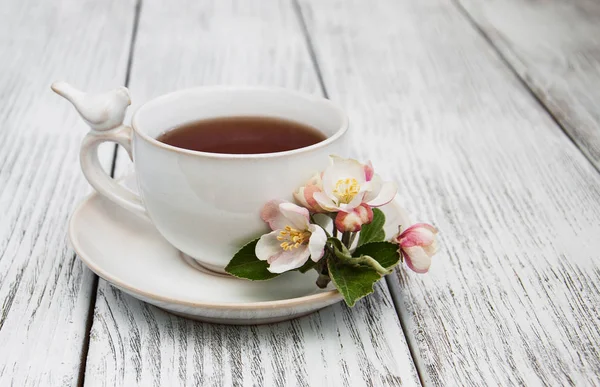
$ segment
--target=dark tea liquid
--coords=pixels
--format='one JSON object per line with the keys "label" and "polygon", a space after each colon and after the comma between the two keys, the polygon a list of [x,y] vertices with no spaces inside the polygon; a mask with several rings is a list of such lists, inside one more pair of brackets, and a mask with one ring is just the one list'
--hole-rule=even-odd
{"label": "dark tea liquid", "polygon": [[309,146],[325,140],[326,136],[318,130],[312,127],[292,121],[278,118],[242,116],[238,117],[226,117],[203,120],[190,123],[174,128],[160,135],[157,140],[169,145],[190,150],[214,153],[239,154],[251,154],[281,152]]}

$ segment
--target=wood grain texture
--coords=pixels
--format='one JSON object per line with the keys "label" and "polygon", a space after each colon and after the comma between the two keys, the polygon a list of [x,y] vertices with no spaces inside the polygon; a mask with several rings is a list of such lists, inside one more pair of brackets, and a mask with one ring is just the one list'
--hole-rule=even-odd
{"label": "wood grain texture", "polygon": [[[85,376],[85,386],[184,385],[223,386],[333,386],[374,385],[378,386],[419,385],[417,374],[386,284],[382,282],[373,296],[361,302],[352,310],[338,304],[313,315],[289,322],[255,327],[237,327],[213,325],[186,320],[166,313],[126,295],[100,280]],[[206,1],[179,0],[143,2],[130,82],[134,105],[138,105],[150,98],[176,89],[209,84],[254,84],[283,86],[318,93],[318,82],[297,17],[290,1]],[[123,157],[119,157],[119,174],[126,168]]]}
{"label": "wood grain texture", "polygon": [[487,42],[452,3],[439,0],[388,0],[373,2],[354,0],[301,0],[302,8],[330,98],[347,108],[353,128],[353,153],[362,158],[371,158],[378,172],[399,182],[401,195],[415,220],[432,222],[440,228],[442,251],[436,256],[429,275],[417,275],[402,269],[389,281],[421,377],[425,385],[453,386],[512,385],[600,385],[600,322],[598,318],[600,271],[600,175],[535,100]]}
{"label": "wood grain texture", "polygon": [[489,1],[457,0],[475,22],[485,33],[515,70],[564,128],[567,133],[596,167],[600,171],[600,3],[592,0],[562,1],[495,0]]}
{"label": "wood grain texture", "polygon": [[[0,386],[68,386],[77,384],[87,330],[88,315],[95,278],[75,257],[67,242],[67,220],[75,204],[89,189],[80,171],[78,162],[79,144],[87,129],[70,105],[50,91],[50,82],[59,79],[67,79],[82,88],[99,91],[123,83],[128,54],[133,8],[132,1],[84,1],[62,0],[50,2],[0,0],[0,27],[0,171]],[[111,146],[101,157],[108,165],[112,160]]]}

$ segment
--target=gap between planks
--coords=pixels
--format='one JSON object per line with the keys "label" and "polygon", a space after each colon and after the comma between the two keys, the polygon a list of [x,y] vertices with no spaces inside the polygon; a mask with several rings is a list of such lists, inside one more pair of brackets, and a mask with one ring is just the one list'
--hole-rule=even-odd
{"label": "gap between planks", "polygon": [[[458,0],[451,0],[451,2],[465,21],[476,33],[480,35],[510,72],[531,97],[558,127],[566,137],[594,168],[599,173],[600,169],[595,165],[593,161],[575,140],[548,105],[538,95],[497,46],[484,29],[475,21],[467,10],[462,5]],[[315,70],[318,76],[320,86],[325,97],[329,98],[313,42],[300,5],[297,0],[292,0],[294,10],[298,17]],[[424,375],[427,375],[427,371],[422,367],[417,354],[419,349],[414,347],[414,342],[410,340],[407,334],[408,331],[405,325],[406,320],[401,317],[401,304],[397,297],[396,292],[389,291],[391,296],[395,310],[399,318],[401,327],[410,351],[410,355],[417,370],[417,374],[421,385],[425,385]],[[385,281],[388,288],[391,289],[395,286],[390,276],[386,276]]]}
{"label": "gap between planks", "polygon": [[[422,373],[424,373],[420,366],[420,362],[417,359],[417,354],[408,335],[408,330],[406,326],[405,320],[401,319],[401,312],[400,308],[401,304],[397,298],[396,293],[391,290],[394,285],[392,281],[391,276],[396,275],[395,271],[398,269],[395,269],[393,273],[385,276],[384,279],[388,288],[390,289],[390,295],[399,320],[402,331],[405,337],[410,354],[414,364],[417,371],[417,375],[419,379],[421,386],[426,386],[426,384]],[[403,263],[401,261],[400,265]]]}
{"label": "gap between planks", "polygon": [[[92,291],[91,293],[87,319],[85,324],[84,341],[82,350],[80,368],[77,383],[77,387],[83,387],[85,383],[85,374],[90,341],[90,334],[93,322],[98,290],[99,277],[94,273],[93,280]],[[126,67],[125,84],[126,88],[129,84],[130,76],[132,66],[133,56],[135,49],[135,44],[141,11],[142,4],[142,0],[136,0],[130,44],[128,59]],[[112,162],[110,169],[110,177],[115,178],[115,172],[119,145],[114,143]],[[76,259],[76,254],[74,253],[74,259]]]}
{"label": "gap between planks", "polygon": [[[530,86],[528,83],[493,41],[489,35],[477,22],[458,0],[451,0],[452,3],[470,26],[477,32],[492,49],[499,59],[514,76],[522,86],[543,110],[574,146],[584,157],[596,171],[600,172],[599,168],[569,133],[565,127],[558,119],[551,109]],[[405,321],[401,316],[401,305],[395,292],[389,291],[409,348],[410,354],[414,362],[421,385],[425,385],[423,374],[428,373],[421,366],[421,362],[418,361],[416,352],[417,348],[414,348],[413,341],[408,338]],[[322,87],[325,91],[325,87],[317,61],[310,36],[307,36],[307,43],[311,49],[311,55],[314,55],[314,60],[319,76],[319,81],[322,82]],[[395,286],[392,281],[390,274],[384,278],[388,287],[390,290]],[[303,16],[299,16],[302,21],[303,31],[309,35]],[[293,0],[296,7],[298,0]],[[298,10],[301,15],[301,10],[298,4]]]}
{"label": "gap between planks", "polygon": [[307,27],[306,22],[299,3],[298,4],[298,0],[292,0],[293,9],[296,16],[300,25],[310,57],[312,63],[317,76],[320,88],[322,93],[325,98],[329,99],[329,95],[325,86],[321,70],[318,61],[312,40]]}
{"label": "gap between planks", "polygon": [[482,28],[461,3],[457,0],[451,0],[451,3],[457,8],[459,12],[472,27],[476,31],[477,31],[490,46],[500,59],[520,83],[523,87],[547,114],[569,140],[583,155],[588,162],[593,166],[596,171],[600,172],[600,167],[596,165],[590,155],[583,149],[581,145],[576,142],[574,137],[569,132],[565,126],[560,121],[556,115],[551,109],[533,89],[524,77],[517,70],[514,65],[510,62],[506,56],[494,42],[486,31]]}
{"label": "gap between planks", "polygon": [[[303,16],[300,10],[300,6],[297,0],[291,0],[292,7],[299,22],[315,73],[318,79],[320,90],[326,98],[328,98],[328,94],[324,84],[321,72],[310,35],[308,34],[308,30]],[[137,35],[137,27],[140,17],[140,10],[136,9],[136,19],[134,23],[134,35],[132,38],[132,48],[131,46],[127,74],[127,79],[126,86],[129,86],[130,69],[133,55],[135,50],[133,46],[135,42],[135,38]],[[114,174],[119,155],[116,153],[113,158],[112,171],[110,171]],[[396,305],[393,306],[397,317],[399,314]],[[402,333],[406,338],[406,333],[403,326],[402,329]],[[414,357],[410,358],[414,367]],[[96,308],[94,304],[91,309],[92,311]],[[117,151],[118,147],[117,145],[114,150]],[[137,0],[141,7],[140,0]],[[94,299],[97,295],[97,291],[94,297]],[[89,329],[88,331],[88,339],[89,337]],[[84,371],[84,379],[85,377],[85,369]],[[419,374],[419,379],[422,377]],[[382,286],[387,286],[387,282],[386,284]],[[88,349],[86,346],[86,353]]]}
{"label": "gap between planks", "polygon": [[[298,0],[292,0],[294,11],[298,18],[315,71],[316,72],[321,90],[325,98],[329,99],[329,95],[326,88],[321,71],[311,35],[310,34],[300,5]],[[407,330],[401,316],[401,312],[399,308],[400,304],[397,300],[394,292],[390,291],[390,295],[404,336],[410,353],[411,358],[416,369],[420,384],[423,386],[425,385],[422,375],[422,370],[419,369],[419,362],[416,361],[416,355],[407,334]],[[393,285],[390,280],[390,276],[386,275],[383,279],[389,289],[391,289]]]}

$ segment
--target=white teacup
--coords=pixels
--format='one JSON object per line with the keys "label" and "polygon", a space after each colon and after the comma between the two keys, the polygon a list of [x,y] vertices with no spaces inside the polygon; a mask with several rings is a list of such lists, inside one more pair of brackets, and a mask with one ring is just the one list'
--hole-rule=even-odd
{"label": "white teacup", "polygon": [[[84,139],[81,150],[81,167],[88,181],[97,191],[123,208],[150,220],[167,241],[208,269],[221,272],[238,249],[246,243],[269,230],[259,216],[263,204],[272,199],[292,200],[292,193],[314,174],[328,166],[328,155],[342,153],[348,121],[342,110],[326,99],[283,89],[252,87],[203,87],[174,92],[149,101],[137,110],[132,119],[131,127],[122,124],[126,109],[130,102],[127,88],[121,88],[99,95],[84,94],[63,82],[52,84],[53,91],[70,100],[92,129]],[[234,116],[263,116],[283,118],[312,126],[323,132],[328,138],[316,144],[288,151],[263,154],[222,154],[193,151],[172,146],[156,141],[157,137],[168,130],[186,123],[204,119]],[[136,195],[111,179],[100,166],[97,153],[98,146],[105,141],[116,142],[126,149],[134,163],[140,195]]]}

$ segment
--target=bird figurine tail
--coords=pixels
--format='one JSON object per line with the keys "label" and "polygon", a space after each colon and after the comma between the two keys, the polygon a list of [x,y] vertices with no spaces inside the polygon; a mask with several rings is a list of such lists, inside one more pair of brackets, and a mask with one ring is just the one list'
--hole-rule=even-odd
{"label": "bird figurine tail", "polygon": [[76,103],[84,97],[85,93],[77,89],[69,84],[65,82],[55,82],[51,85],[51,89],[58,94],[68,100],[75,105]]}
{"label": "bird figurine tail", "polygon": [[98,94],[89,94],[79,90],[65,82],[56,82],[51,85],[52,90],[72,103],[81,116],[92,129],[98,131],[104,131],[116,128],[122,124],[125,117],[126,109],[131,103],[128,89],[124,87],[120,87],[110,91]]}

